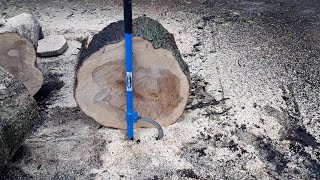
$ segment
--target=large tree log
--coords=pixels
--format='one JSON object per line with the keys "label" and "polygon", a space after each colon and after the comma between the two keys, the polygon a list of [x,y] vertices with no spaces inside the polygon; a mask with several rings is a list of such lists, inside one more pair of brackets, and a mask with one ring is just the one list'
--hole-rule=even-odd
{"label": "large tree log", "polygon": [[[134,82],[134,89],[135,97],[134,101],[135,109],[142,116],[151,118],[155,120],[163,126],[173,124],[182,114],[186,106],[189,95],[189,70],[187,65],[183,60],[177,47],[173,36],[158,22],[146,17],[140,17],[133,21],[133,31]],[[75,92],[75,99],[82,110],[102,125],[110,127],[125,129],[126,125],[125,115],[126,107],[125,66],[125,54],[123,20],[109,25],[98,34],[94,36],[88,47],[81,51],[79,61],[77,76],[77,82]],[[135,127],[148,127],[150,126],[140,121]]]}
{"label": "large tree log", "polygon": [[12,157],[20,145],[25,139],[30,131],[37,121],[38,117],[37,106],[35,100],[29,95],[27,90],[23,84],[7,72],[2,68],[0,66],[0,172],[3,168]]}
{"label": "large tree log", "polygon": [[43,76],[40,70],[36,68],[35,61],[36,63],[36,54],[35,49],[31,42],[25,38],[15,33],[0,33],[0,66],[13,75],[25,85],[31,95],[36,94],[41,87],[43,83]]}
{"label": "large tree log", "polygon": [[5,20],[2,22],[0,22],[0,33],[11,32],[15,32],[29,40],[34,46],[36,49],[38,42],[38,40],[43,38],[43,34],[41,25],[40,24],[31,14],[23,13],[21,14]]}

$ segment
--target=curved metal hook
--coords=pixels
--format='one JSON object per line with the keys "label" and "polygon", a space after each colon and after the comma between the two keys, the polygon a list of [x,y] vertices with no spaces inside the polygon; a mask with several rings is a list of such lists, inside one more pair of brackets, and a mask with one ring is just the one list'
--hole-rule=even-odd
{"label": "curved metal hook", "polygon": [[162,136],[164,135],[162,127],[155,121],[148,118],[142,117],[138,117],[138,119],[147,123],[151,124],[157,128],[158,130],[158,138],[157,136],[156,140],[159,140],[164,137]]}

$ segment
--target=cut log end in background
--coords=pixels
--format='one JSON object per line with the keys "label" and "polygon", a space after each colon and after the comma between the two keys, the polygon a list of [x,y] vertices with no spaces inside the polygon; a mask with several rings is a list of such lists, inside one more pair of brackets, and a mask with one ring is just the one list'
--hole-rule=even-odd
{"label": "cut log end in background", "polygon": [[[142,116],[154,119],[163,126],[173,124],[182,114],[186,106],[189,95],[189,72],[188,67],[182,59],[173,37],[170,33],[157,22],[147,17],[142,17],[134,20],[133,56],[134,70],[134,91],[135,97],[134,101],[135,109]],[[75,98],[78,104],[83,111],[101,124],[110,127],[126,129],[126,120],[125,118],[126,112],[125,61],[125,49],[123,37],[123,21],[111,24],[94,37],[87,49],[83,50],[80,55],[79,68],[77,74],[77,83],[75,93]],[[140,122],[135,127],[149,127],[147,124]]]}
{"label": "cut log end in background", "polygon": [[43,83],[43,76],[40,70],[36,68],[35,64],[36,60],[36,53],[33,44],[25,38],[15,33],[0,33],[0,66],[13,75],[25,85],[31,95],[36,94],[41,87]]}

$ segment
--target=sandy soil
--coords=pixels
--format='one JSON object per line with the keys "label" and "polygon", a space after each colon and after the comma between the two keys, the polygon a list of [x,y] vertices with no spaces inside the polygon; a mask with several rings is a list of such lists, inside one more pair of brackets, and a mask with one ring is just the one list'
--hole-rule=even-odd
{"label": "sandy soil", "polygon": [[[159,141],[155,141],[156,129],[136,129],[136,141],[125,140],[125,131],[102,127],[84,114],[77,106],[73,97],[74,71],[80,46],[80,40],[89,35],[93,35],[110,23],[122,19],[122,7],[120,1],[112,0],[95,0],[91,1],[79,0],[45,1],[35,0],[1,0],[0,5],[0,18],[8,18],[26,11],[35,15],[44,28],[45,35],[54,34],[64,35],[68,39],[69,49],[63,55],[52,58],[38,58],[37,64],[46,77],[42,90],[36,97],[42,109],[42,121],[22,146],[7,168],[2,173],[0,179],[164,179],[320,179],[320,133],[319,129],[320,125],[320,4],[315,0],[300,1],[296,0],[260,0],[256,1],[218,0],[190,0],[134,1],[134,17],[146,15],[161,22],[175,37],[178,46],[191,71],[193,97],[192,102],[177,123],[164,129],[165,137]],[[220,102],[198,108],[193,105],[209,100]],[[207,94],[206,99],[200,94],[204,89]]]}

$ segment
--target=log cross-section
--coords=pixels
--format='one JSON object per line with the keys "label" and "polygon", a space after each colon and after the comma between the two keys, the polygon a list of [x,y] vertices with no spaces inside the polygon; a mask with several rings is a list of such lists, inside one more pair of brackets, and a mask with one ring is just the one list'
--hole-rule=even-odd
{"label": "log cross-section", "polygon": [[[134,95],[135,95],[134,102],[135,110],[142,116],[154,119],[163,126],[173,124],[182,114],[186,106],[189,95],[189,72],[188,67],[182,59],[173,37],[169,32],[156,21],[146,17],[134,19],[133,23],[134,39],[133,37]],[[125,64],[125,45],[123,35],[123,20],[109,25],[94,37],[88,47],[81,52],[79,62],[77,74],[77,82],[75,92],[75,98],[78,104],[83,111],[99,123],[105,126],[116,128],[125,129],[126,125],[125,113],[126,109]],[[149,127],[146,123],[140,122],[135,127]]]}
{"label": "log cross-section", "polygon": [[38,92],[41,87],[43,83],[43,77],[42,73],[36,66],[36,54],[35,49],[31,42],[25,38],[15,33],[0,33],[0,66],[8,72],[13,75],[20,81],[21,81],[28,90],[30,95],[34,95]]}

